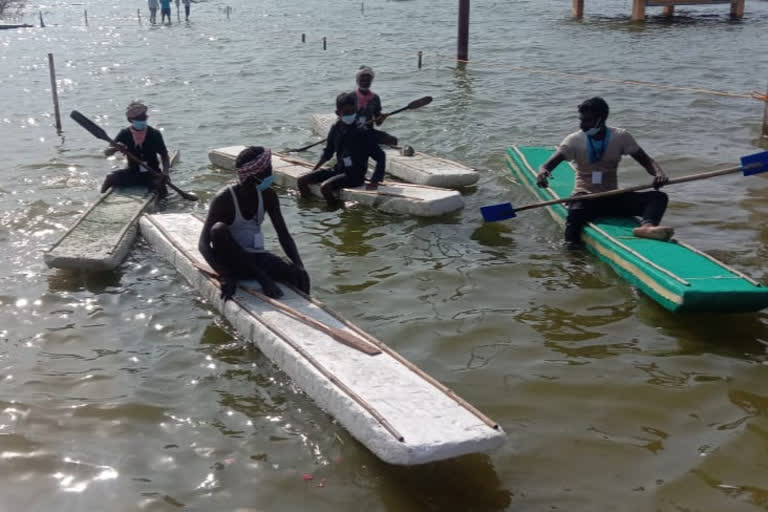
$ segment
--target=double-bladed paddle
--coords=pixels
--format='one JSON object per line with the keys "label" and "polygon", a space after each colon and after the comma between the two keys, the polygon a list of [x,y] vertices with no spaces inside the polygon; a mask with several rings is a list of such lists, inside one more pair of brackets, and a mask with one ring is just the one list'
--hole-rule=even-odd
{"label": "double-bladed paddle", "polygon": [[[427,105],[432,102],[433,98],[430,96],[426,96],[411,102],[406,106],[384,115],[388,117],[407,110],[414,110]],[[302,152],[323,143],[327,141],[327,137],[315,143],[299,148],[286,150],[286,152]],[[369,120],[365,123],[368,125],[373,124],[376,120]]]}
{"label": "double-bladed paddle", "polygon": [[[117,148],[115,141],[99,126],[77,110],[73,110],[70,115],[72,119],[97,138],[104,141]],[[169,180],[165,183],[180,195],[183,199],[191,201],[196,201],[199,199],[193,194],[185,191],[172,184]],[[161,174],[153,169],[147,164],[131,153],[126,150],[120,150],[125,154],[128,159],[133,161],[144,168],[155,174]]]}
{"label": "double-bladed paddle", "polygon": [[[620,195],[626,193],[654,188],[653,183],[598,193],[579,195],[526,205],[516,208],[510,202],[482,207],[481,211],[484,221],[489,222],[499,221],[516,217],[518,212],[556,204],[577,201],[597,199]],[[768,151],[741,157],[741,165],[735,167],[681,177],[669,180],[668,185],[690,182],[738,172],[742,172],[744,176],[748,176],[761,173],[768,172]]]}

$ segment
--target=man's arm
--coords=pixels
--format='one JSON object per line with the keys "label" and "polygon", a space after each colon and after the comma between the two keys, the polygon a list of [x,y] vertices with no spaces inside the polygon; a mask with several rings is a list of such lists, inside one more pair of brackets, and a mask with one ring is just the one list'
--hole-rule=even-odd
{"label": "man's arm", "polygon": [[548,188],[548,179],[551,175],[554,169],[564,161],[566,160],[566,156],[559,148],[546,162],[539,167],[539,171],[537,175],[537,185],[541,188]]}
{"label": "man's arm", "polygon": [[638,162],[650,175],[654,177],[653,185],[656,189],[660,188],[668,183],[669,179],[664,172],[660,165],[645,152],[642,148],[639,148],[634,152],[629,155]]}
{"label": "man's arm", "polygon": [[156,131],[157,137],[157,152],[161,155],[162,173],[166,175],[169,175],[171,164],[170,166],[169,154],[166,146],[161,132],[158,130]]}
{"label": "man's arm", "polygon": [[313,171],[318,169],[327,162],[333,158],[336,145],[336,124],[334,124],[329,131],[327,137],[326,145],[324,149],[320,159],[314,167]]}
{"label": "man's arm", "polygon": [[124,152],[128,142],[124,139],[127,132],[122,129],[114,139],[115,145],[111,145],[104,151],[104,155],[107,157],[114,155],[117,151]]}
{"label": "man's arm", "polygon": [[218,222],[226,222],[229,218],[228,211],[228,207],[221,193],[212,200],[199,240],[198,249],[211,268],[217,272],[221,289],[221,293],[220,297],[226,301],[231,298],[235,294],[237,287],[237,281],[228,269],[215,259],[211,243],[211,228]]}
{"label": "man's arm", "polygon": [[283,251],[296,266],[303,268],[303,264],[293,238],[288,230],[280,209],[279,200],[276,193],[270,188],[261,193],[265,209],[269,215]]}

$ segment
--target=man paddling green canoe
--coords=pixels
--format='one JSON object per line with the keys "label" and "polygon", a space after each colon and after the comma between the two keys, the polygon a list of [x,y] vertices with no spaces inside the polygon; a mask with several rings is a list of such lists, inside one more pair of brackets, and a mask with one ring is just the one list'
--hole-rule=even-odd
{"label": "man paddling green canoe", "polygon": [[595,218],[608,216],[621,217],[637,216],[642,218],[641,225],[633,230],[634,236],[667,241],[674,235],[674,229],[659,225],[667,207],[668,199],[666,194],[657,190],[670,181],[660,165],[641,148],[630,133],[623,129],[606,126],[610,108],[603,98],[595,97],[583,102],[578,108],[581,131],[570,134],[564,139],[550,159],[540,167],[537,177],[537,185],[542,188],[548,187],[548,179],[560,163],[566,160],[575,163],[576,177],[573,195],[590,194],[618,189],[617,171],[622,155],[631,155],[654,179],[654,191],[644,192],[631,192],[607,198],[569,202],[565,231],[565,244],[568,249],[578,249],[582,247],[581,232],[584,225]]}

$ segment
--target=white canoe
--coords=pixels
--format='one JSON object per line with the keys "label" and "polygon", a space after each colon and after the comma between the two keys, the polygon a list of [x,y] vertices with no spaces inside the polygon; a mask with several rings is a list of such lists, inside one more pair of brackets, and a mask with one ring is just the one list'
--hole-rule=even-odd
{"label": "white canoe", "polygon": [[[154,204],[157,194],[149,193],[146,187],[120,187],[111,189],[100,197],[44,254],[44,261],[50,267],[96,271],[108,271],[118,266],[127,255],[137,235],[137,222],[139,217]],[[171,166],[178,161],[179,151],[171,153]]]}
{"label": "white canoe", "polygon": [[[320,331],[275,308],[243,290],[239,290],[233,300],[222,302],[216,280],[197,269],[204,261],[197,248],[202,222],[191,214],[158,214],[143,216],[140,222],[141,232],[155,250],[171,261],[179,272],[200,291],[201,295],[220,311],[245,338],[254,343],[324,410],[335,418],[354,437],[386,463],[401,465],[416,465],[472,453],[493,451],[507,439],[502,429],[456,395],[382,343],[346,321],[323,305],[284,286],[282,303],[329,326],[360,336],[366,343],[380,351],[377,355],[369,355],[339,342]],[[246,282],[241,284],[259,290],[257,282]]]}
{"label": "white canoe", "polygon": [[[385,212],[429,217],[441,215],[461,209],[464,205],[463,197],[457,191],[405,183],[383,182],[376,191],[368,191],[363,187],[342,189],[341,199],[345,201],[353,201]],[[272,163],[273,167],[274,183],[280,187],[297,189],[297,181],[299,177],[311,171],[313,164],[290,158],[282,154],[273,153]],[[233,171],[236,157],[246,146],[232,146],[224,148],[209,150],[209,159],[214,166]],[[315,196],[322,197],[318,185],[310,188]]]}
{"label": "white canoe", "polygon": [[[479,180],[479,174],[476,170],[457,162],[429,155],[418,151],[412,156],[405,156],[395,149],[384,146],[382,148],[386,155],[386,171],[393,176],[410,183],[447,188],[460,188],[473,185]],[[326,137],[332,125],[336,120],[336,116],[332,114],[312,114],[311,119],[311,130],[320,136]]]}

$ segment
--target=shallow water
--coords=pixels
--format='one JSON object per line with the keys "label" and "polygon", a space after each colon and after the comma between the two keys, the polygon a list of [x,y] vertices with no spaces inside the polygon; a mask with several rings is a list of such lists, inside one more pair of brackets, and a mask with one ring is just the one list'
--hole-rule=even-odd
{"label": "shallow water", "polygon": [[[685,8],[671,21],[653,17],[642,27],[627,22],[631,2],[588,1],[585,21],[570,21],[570,3],[551,0],[473,2],[470,65],[455,66],[455,2],[367,0],[362,15],[358,3],[335,0],[293,2],[232,0],[232,20],[227,20],[222,3],[194,3],[191,24],[150,27],[144,2],[104,2],[88,6],[89,26],[83,26],[83,5],[55,2],[42,8],[48,28],[0,32],[0,133],[4,160],[0,175],[0,510],[10,510],[357,510],[570,510],[750,511],[768,509],[767,315],[672,315],[641,295],[593,257],[560,251],[561,231],[541,209],[502,224],[482,225],[478,207],[510,199],[517,205],[533,200],[504,170],[503,148],[511,144],[554,144],[576,127],[575,106],[588,95],[603,94],[612,105],[612,123],[629,129],[672,176],[712,169],[758,150],[763,105],[755,101],[524,73],[509,68],[521,66],[744,93],[765,87],[767,57],[758,50],[768,27],[768,3],[751,0],[744,21],[729,21],[726,6]],[[103,145],[65,118],[63,138],[53,128],[46,52],[55,53],[62,111],[78,109],[115,133],[123,124],[126,103],[140,97],[152,105],[151,121],[183,155],[174,181],[207,199],[232,177],[207,165],[207,148],[246,142],[284,148],[312,142],[307,115],[332,109],[335,94],[351,87],[356,66],[369,63],[378,71],[375,88],[390,111],[428,93],[436,99],[428,108],[394,117],[388,129],[416,147],[482,169],[479,187],[466,192],[463,212],[432,220],[387,215],[357,207],[330,212],[320,202],[298,203],[290,192],[281,192],[283,210],[314,282],[314,293],[496,419],[510,435],[498,452],[409,469],[386,466],[358,444],[254,348],[248,345],[143,241],[116,272],[92,275],[46,269],[41,254],[97,196],[96,189],[111,164],[99,156]],[[765,283],[768,234],[764,218],[768,181],[732,176],[671,188],[672,203],[666,219],[684,239]],[[626,163],[622,183],[643,181],[639,167]],[[169,211],[204,209],[174,199],[163,207]],[[415,69],[418,50],[424,51],[424,70]]]}

